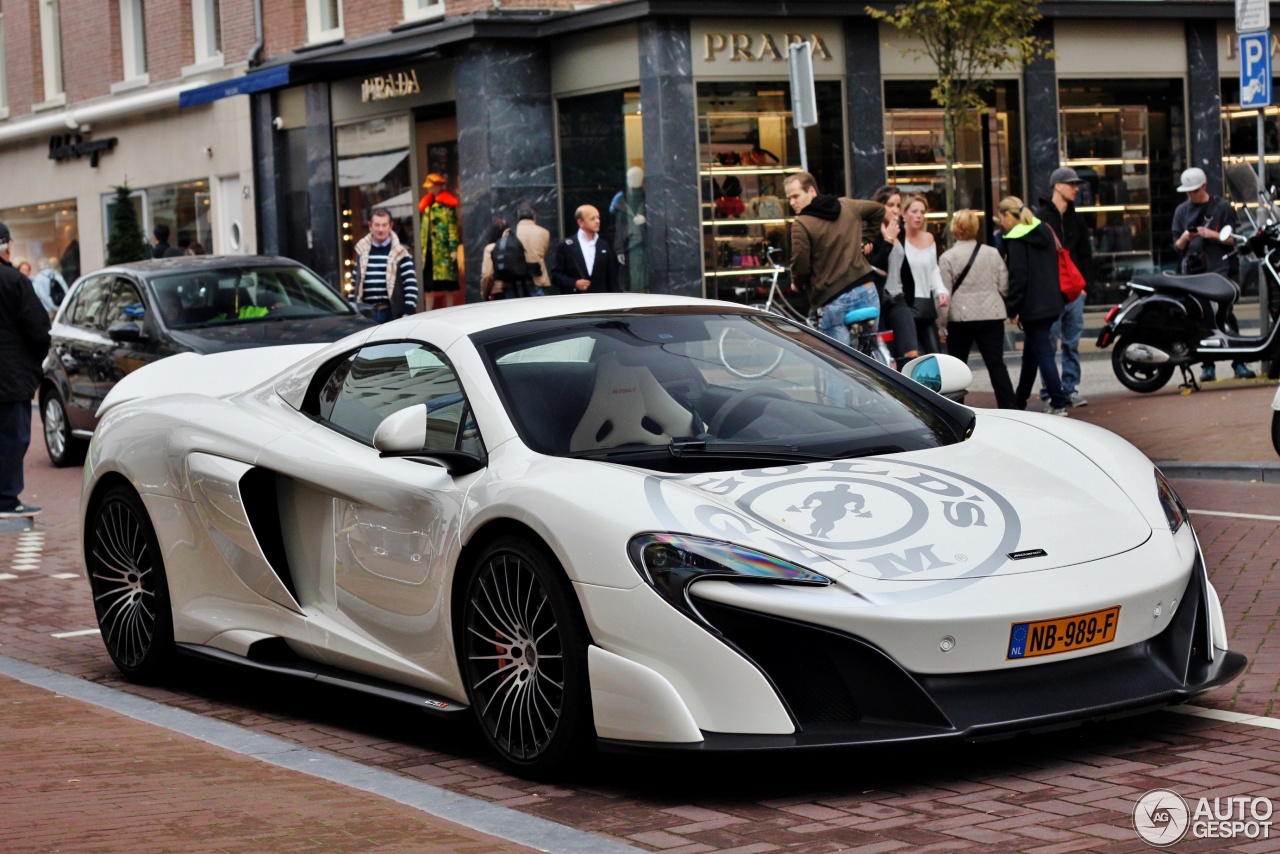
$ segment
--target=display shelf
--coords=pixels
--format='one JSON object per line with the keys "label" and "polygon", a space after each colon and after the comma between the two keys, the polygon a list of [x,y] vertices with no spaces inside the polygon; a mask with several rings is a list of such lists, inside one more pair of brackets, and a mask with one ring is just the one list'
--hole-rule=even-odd
{"label": "display shelf", "polygon": [[752,167],[730,166],[708,166],[704,165],[699,174],[704,177],[714,175],[727,175],[750,176],[797,174],[803,170],[798,166],[790,167]]}
{"label": "display shelf", "polygon": [[1153,258],[1148,123],[1147,107],[1115,106],[1111,107],[1073,107],[1060,110],[1060,141],[1062,164],[1076,170],[1082,181],[1075,200],[1076,210],[1089,220],[1096,283],[1105,286],[1118,284],[1131,273],[1135,260]]}

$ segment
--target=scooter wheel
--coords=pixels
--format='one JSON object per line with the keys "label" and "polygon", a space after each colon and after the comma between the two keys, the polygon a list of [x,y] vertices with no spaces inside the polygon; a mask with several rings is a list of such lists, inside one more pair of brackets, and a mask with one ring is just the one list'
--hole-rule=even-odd
{"label": "scooter wheel", "polygon": [[1135,343],[1131,340],[1122,339],[1116,342],[1112,354],[1112,362],[1113,370],[1117,378],[1126,388],[1139,393],[1152,393],[1166,385],[1173,373],[1175,367],[1171,364],[1147,364],[1134,362],[1124,357],[1125,351],[1130,344]]}

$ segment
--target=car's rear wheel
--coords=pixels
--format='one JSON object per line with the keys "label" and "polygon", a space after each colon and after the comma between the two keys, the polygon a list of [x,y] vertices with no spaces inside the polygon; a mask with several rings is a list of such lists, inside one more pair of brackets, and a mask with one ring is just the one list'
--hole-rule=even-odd
{"label": "car's rear wheel", "polygon": [[1137,342],[1131,339],[1122,338],[1115,344],[1112,354],[1113,370],[1118,380],[1127,388],[1136,392],[1147,393],[1156,391],[1166,385],[1173,373],[1175,367],[1170,363],[1150,364],[1135,362],[1125,357],[1125,352],[1129,345]]}
{"label": "car's rear wheel", "polygon": [[110,488],[94,505],[86,522],[87,568],[98,623],[105,646],[116,667],[130,680],[142,682],[152,681],[164,674],[174,656],[173,620],[164,566],[155,532],[140,498],[129,486],[121,484]]}
{"label": "car's rear wheel", "polygon": [[49,389],[42,397],[41,412],[44,439],[48,455],[55,468],[81,464],[84,459],[88,443],[72,435],[70,423],[65,406],[57,392]]}
{"label": "car's rear wheel", "polygon": [[487,739],[503,758],[528,773],[551,775],[567,770],[590,754],[594,733],[587,669],[589,636],[577,602],[560,566],[546,548],[516,537],[502,537],[491,544],[474,564],[467,585],[459,626],[461,664],[470,701]]}

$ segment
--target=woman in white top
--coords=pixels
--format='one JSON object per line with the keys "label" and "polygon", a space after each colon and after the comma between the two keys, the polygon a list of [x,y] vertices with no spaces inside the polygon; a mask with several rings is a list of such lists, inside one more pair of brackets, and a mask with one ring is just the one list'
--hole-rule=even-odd
{"label": "woman in white top", "polygon": [[938,264],[938,255],[934,236],[924,228],[928,205],[924,196],[916,194],[904,199],[903,217],[906,228],[906,238],[903,243],[907,261],[915,284],[915,296],[914,307],[919,348],[921,354],[941,352],[941,345],[936,322],[938,315],[935,305],[943,308],[948,303],[949,293],[942,280]]}

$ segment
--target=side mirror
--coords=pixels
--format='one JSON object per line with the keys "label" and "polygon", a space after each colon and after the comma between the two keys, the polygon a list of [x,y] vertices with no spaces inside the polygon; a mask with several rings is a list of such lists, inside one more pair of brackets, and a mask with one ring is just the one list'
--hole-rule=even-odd
{"label": "side mirror", "polygon": [[136,323],[132,321],[119,321],[110,325],[107,330],[107,334],[114,342],[121,343],[136,342],[142,339],[143,335],[140,326]]}
{"label": "side mirror", "polygon": [[1219,233],[1219,241],[1224,243],[1233,237],[1233,228],[1228,224],[1223,226]]}
{"label": "side mirror", "polygon": [[487,459],[463,451],[426,449],[427,434],[428,408],[426,404],[418,404],[390,414],[378,425],[373,437],[373,445],[382,457],[403,457],[428,464],[441,466],[452,476],[465,475],[479,470],[487,464]]}
{"label": "side mirror", "polygon": [[967,364],[954,357],[943,354],[929,354],[914,358],[903,367],[902,371],[904,375],[937,393],[947,396],[964,394],[972,381],[973,375]]}

